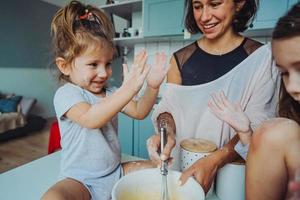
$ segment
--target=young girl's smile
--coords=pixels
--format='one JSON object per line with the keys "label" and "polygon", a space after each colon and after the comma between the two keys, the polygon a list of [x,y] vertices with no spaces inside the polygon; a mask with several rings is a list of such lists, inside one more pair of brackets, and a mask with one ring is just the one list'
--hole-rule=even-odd
{"label": "young girl's smile", "polygon": [[109,48],[100,47],[100,45],[96,47],[94,46],[88,48],[80,55],[76,57],[72,65],[69,76],[71,81],[75,84],[95,94],[101,94],[101,93],[106,85],[112,74],[112,70],[111,65],[113,58],[113,49]]}

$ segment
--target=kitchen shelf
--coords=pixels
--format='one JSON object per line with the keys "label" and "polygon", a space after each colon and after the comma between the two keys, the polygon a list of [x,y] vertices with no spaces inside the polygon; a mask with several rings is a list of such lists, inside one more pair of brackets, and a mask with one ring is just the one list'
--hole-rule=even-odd
{"label": "kitchen shelf", "polygon": [[119,3],[103,5],[104,6],[100,6],[100,8],[109,13],[114,14],[118,16],[127,20],[131,20],[133,11],[134,12],[137,12],[142,11],[142,0],[130,0],[126,1],[123,1]]}
{"label": "kitchen shelf", "polygon": [[200,36],[200,34],[196,34],[198,35],[193,35],[192,37],[188,39],[184,39],[183,36],[184,35],[167,36],[149,37],[136,36],[138,37],[128,37],[114,38],[115,43],[120,46],[126,46],[130,48],[134,47],[135,44],[142,43],[158,42],[162,42],[181,41],[193,41],[197,40]]}

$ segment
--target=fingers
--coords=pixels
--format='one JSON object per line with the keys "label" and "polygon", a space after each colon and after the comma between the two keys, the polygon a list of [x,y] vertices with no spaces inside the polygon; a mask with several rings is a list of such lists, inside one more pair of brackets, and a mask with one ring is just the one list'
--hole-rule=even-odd
{"label": "fingers", "polygon": [[208,107],[212,110],[214,114],[217,114],[215,115],[219,114],[220,111],[219,106],[218,108],[213,100],[209,100],[208,105]]}
{"label": "fingers", "polygon": [[127,77],[129,72],[127,64],[122,64],[123,68],[123,75],[124,81]]}
{"label": "fingers", "polygon": [[222,90],[220,94],[220,99],[221,97],[222,102],[226,107],[230,106],[230,103],[225,95],[224,91]]}
{"label": "fingers", "polygon": [[187,170],[183,171],[179,179],[179,185],[181,186],[185,184],[189,177],[193,176],[194,171],[192,167],[189,167]]}
{"label": "fingers", "polygon": [[133,67],[132,65],[132,70],[139,70],[141,74],[142,73],[143,73],[144,68],[147,60],[147,54],[145,50],[142,50],[142,51],[138,53],[138,55],[134,58]]}
{"label": "fingers", "polygon": [[149,156],[150,159],[158,166],[160,165],[161,161],[160,157],[158,153],[159,148],[160,144],[160,138],[158,134],[155,134],[151,136],[147,141],[147,148]]}
{"label": "fingers", "polygon": [[167,138],[167,142],[164,148],[164,151],[162,153],[160,158],[162,159],[160,160],[164,160],[162,161],[169,159],[173,148],[175,147],[176,143],[176,141],[174,137],[169,134],[168,134]]}
{"label": "fingers", "polygon": [[166,62],[167,58],[165,53],[163,52],[159,54],[157,54],[156,59],[156,63],[164,69],[165,72],[168,67],[166,66]]}
{"label": "fingers", "polygon": [[144,69],[144,70],[141,75],[141,79],[144,80],[145,80],[151,68],[149,67],[151,66],[147,64],[145,68]]}
{"label": "fingers", "polygon": [[215,104],[215,106],[221,110],[225,110],[224,109],[225,106],[221,97],[221,95],[217,95],[216,93],[213,93],[211,94],[212,100]]}

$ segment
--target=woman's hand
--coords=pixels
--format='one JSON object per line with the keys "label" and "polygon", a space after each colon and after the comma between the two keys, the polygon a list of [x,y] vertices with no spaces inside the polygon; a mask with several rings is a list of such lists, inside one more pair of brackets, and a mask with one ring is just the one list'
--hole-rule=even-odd
{"label": "woman's hand", "polygon": [[147,147],[149,156],[152,161],[158,166],[160,166],[162,161],[168,160],[168,162],[170,165],[172,161],[172,157],[171,159],[170,156],[172,150],[175,146],[176,142],[175,138],[173,134],[168,134],[167,138],[167,142],[165,146],[164,150],[161,155],[159,155],[160,145],[160,134],[153,134],[147,141]]}
{"label": "woman's hand", "polygon": [[129,72],[127,64],[123,64],[123,72],[124,80],[122,85],[125,85],[131,89],[136,93],[140,90],[146,78],[146,77],[150,70],[150,68],[147,64],[146,66],[147,55],[145,51],[143,50],[134,58],[134,62]]}
{"label": "woman's hand", "polygon": [[179,180],[180,180],[180,185],[181,185],[185,184],[189,177],[194,177],[196,180],[202,187],[206,194],[208,192],[213,182],[217,172],[218,168],[216,164],[214,164],[213,159],[212,161],[209,157],[205,157],[205,158],[200,159],[197,161],[186,170],[182,172],[182,174]]}
{"label": "woman's hand", "polygon": [[236,132],[240,132],[245,133],[251,132],[250,123],[250,121],[246,114],[243,111],[239,103],[234,104],[228,100],[223,91],[218,95],[216,94],[212,94],[212,99],[208,102],[208,106],[210,109],[219,119],[224,121],[230,125]]}
{"label": "woman's hand", "polygon": [[155,56],[155,62],[153,66],[151,68],[149,73],[147,77],[147,82],[148,86],[154,89],[158,89],[161,84],[163,81],[168,71],[168,67],[166,65],[166,57],[165,53],[157,53]]}

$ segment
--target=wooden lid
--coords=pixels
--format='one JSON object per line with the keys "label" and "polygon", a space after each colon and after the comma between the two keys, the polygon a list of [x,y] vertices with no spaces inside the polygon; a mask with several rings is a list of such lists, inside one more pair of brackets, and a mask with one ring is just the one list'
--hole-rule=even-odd
{"label": "wooden lid", "polygon": [[190,138],[192,139],[186,139],[182,141],[181,141],[180,145],[184,150],[197,153],[207,153],[215,151],[217,148],[216,144],[215,144],[212,142],[207,140],[194,138]]}
{"label": "wooden lid", "polygon": [[240,158],[236,160],[231,163],[231,164],[240,165],[245,165],[245,160],[241,158]]}

